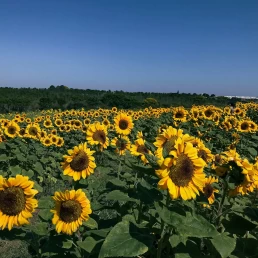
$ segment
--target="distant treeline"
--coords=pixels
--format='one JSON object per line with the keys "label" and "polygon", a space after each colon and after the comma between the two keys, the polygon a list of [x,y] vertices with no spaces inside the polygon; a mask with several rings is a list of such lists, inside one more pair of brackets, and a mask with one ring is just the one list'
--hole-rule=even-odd
{"label": "distant treeline", "polygon": [[83,108],[87,109],[98,108],[111,108],[115,106],[119,108],[130,109],[135,109],[152,106],[153,107],[163,107],[178,106],[191,107],[193,104],[198,105],[209,105],[224,106],[232,102],[240,101],[240,99],[235,98],[231,100],[225,97],[206,94],[174,93],[154,93],[136,92],[110,91],[85,89],[87,90],[70,88],[64,85],[56,86],[52,85],[48,88],[18,88],[0,87],[0,113],[13,112],[33,111],[47,109],[60,109],[64,110],[69,109],[78,109]]}

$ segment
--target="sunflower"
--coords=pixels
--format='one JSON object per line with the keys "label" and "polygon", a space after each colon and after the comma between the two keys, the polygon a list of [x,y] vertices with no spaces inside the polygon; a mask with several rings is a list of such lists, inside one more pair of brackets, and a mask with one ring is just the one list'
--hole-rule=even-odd
{"label": "sunflower", "polygon": [[244,159],[243,161],[242,159],[240,163],[231,162],[229,163],[231,171],[230,172],[230,176],[231,180],[236,184],[235,188],[230,190],[229,193],[230,196],[235,196],[238,194],[244,195],[249,193],[247,192],[253,192],[253,191],[256,187],[256,185],[258,181],[258,172],[254,166],[254,165],[250,164],[248,160]]}
{"label": "sunflower", "polygon": [[12,177],[8,179],[6,179],[0,176],[0,228],[4,229],[6,226],[10,230],[15,226],[20,226],[24,224],[29,224],[28,218],[32,217],[32,214],[37,206],[38,202],[34,197],[38,192],[37,190],[33,189],[34,182],[30,181],[28,177],[20,175],[16,175],[16,178]]}
{"label": "sunflower", "polygon": [[66,160],[61,164],[64,171],[64,175],[67,175],[72,176],[75,181],[79,181],[81,177],[84,179],[88,176],[93,173],[95,168],[96,168],[95,159],[92,155],[96,152],[95,151],[91,151],[88,147],[87,149],[87,143],[83,143],[78,146],[75,146],[73,150],[68,150],[69,155],[65,155],[62,157]]}
{"label": "sunflower", "polygon": [[211,106],[209,106],[203,110],[204,118],[208,120],[212,120],[214,112],[214,108]]}
{"label": "sunflower", "polygon": [[37,139],[40,138],[41,129],[40,128],[38,124],[39,123],[32,123],[28,125],[27,124],[26,131],[26,136],[33,139]]}
{"label": "sunflower", "polygon": [[64,144],[64,139],[62,137],[58,137],[58,139],[56,145],[58,147],[62,147]]}
{"label": "sunflower", "polygon": [[203,188],[203,192],[205,196],[208,200],[209,204],[213,204],[215,200],[215,198],[214,193],[218,193],[220,191],[218,190],[213,188],[212,184],[214,183],[218,183],[218,179],[214,178],[210,176],[207,178],[205,178],[205,182],[204,182],[205,184]]}
{"label": "sunflower", "polygon": [[46,128],[50,128],[53,127],[52,122],[50,119],[46,119],[43,124]]}
{"label": "sunflower", "polygon": [[169,155],[170,155],[172,150],[174,150],[174,147],[177,139],[179,138],[183,138],[185,142],[195,139],[187,134],[183,134],[183,130],[181,129],[176,129],[171,126],[170,125],[167,129],[163,129],[162,133],[157,136],[155,141],[154,144],[157,148],[155,155],[157,158],[161,159],[161,161]]}
{"label": "sunflower", "polygon": [[54,122],[57,127],[60,127],[63,123],[62,119],[59,119],[59,118],[54,121],[56,122]]}
{"label": "sunflower", "polygon": [[212,162],[213,158],[214,155],[211,152],[202,142],[197,148],[198,152],[197,153],[198,157],[202,158],[206,163],[208,163]]}
{"label": "sunflower", "polygon": [[116,147],[115,152],[119,154],[120,155],[125,155],[125,151],[130,149],[130,141],[128,137],[127,136],[123,136],[119,138],[115,137],[111,142],[111,147],[112,145]]}
{"label": "sunflower", "polygon": [[89,126],[87,131],[87,135],[86,138],[90,145],[99,145],[101,151],[109,145],[109,140],[107,136],[107,127],[102,124],[98,123],[100,122],[95,122],[95,123]]}
{"label": "sunflower", "polygon": [[52,142],[50,138],[48,137],[44,137],[46,138],[41,138],[40,140],[43,145],[47,147],[52,145]]}
{"label": "sunflower", "polygon": [[83,121],[85,126],[88,126],[91,122],[92,121],[88,118],[85,118],[87,119],[83,119],[85,120]]}
{"label": "sunflower", "polygon": [[237,130],[241,132],[250,132],[251,130],[250,125],[250,121],[248,120],[241,120],[238,125],[238,126]]}
{"label": "sunflower", "polygon": [[160,170],[156,170],[156,173],[161,179],[158,184],[159,188],[164,189],[168,189],[171,198],[176,199],[181,196],[184,201],[189,199],[196,198],[197,193],[199,196],[199,191],[202,191],[205,181],[205,175],[203,169],[206,164],[202,159],[198,157],[197,153],[197,149],[194,148],[191,143],[187,142],[186,143],[179,137],[175,145],[175,150],[172,151],[173,158],[170,157],[165,159],[163,166]]}
{"label": "sunflower", "polygon": [[107,127],[109,127],[110,123],[110,121],[106,118],[101,122]]}
{"label": "sunflower", "polygon": [[142,138],[140,138],[135,141],[135,144],[131,145],[130,151],[132,155],[140,157],[143,163],[146,164],[148,163],[148,161],[145,155],[145,154],[149,154],[152,155],[151,151],[145,146],[145,140]]}
{"label": "sunflower", "polygon": [[129,135],[134,125],[134,123],[132,121],[132,117],[127,115],[126,113],[120,113],[114,118],[115,124],[115,128],[117,133],[123,135]]}
{"label": "sunflower", "polygon": [[4,131],[7,136],[11,138],[12,138],[16,137],[20,130],[20,127],[16,122],[12,121],[11,122],[10,121],[6,127],[5,126],[5,131]]}
{"label": "sunflower", "polygon": [[176,107],[178,108],[173,108],[173,119],[176,121],[186,122],[187,121],[187,117],[188,111],[183,107]]}
{"label": "sunflower", "polygon": [[19,137],[23,138],[24,137],[26,136],[26,129],[25,128],[21,128],[19,132],[18,133]]}
{"label": "sunflower", "polygon": [[56,226],[56,230],[58,233],[62,232],[62,233],[70,235],[74,232],[76,232],[79,227],[83,221],[87,221],[89,218],[89,216],[92,212],[90,202],[83,191],[80,189],[76,190],[61,192],[55,192],[53,198],[55,201],[55,209],[50,211],[55,214],[51,222]]}

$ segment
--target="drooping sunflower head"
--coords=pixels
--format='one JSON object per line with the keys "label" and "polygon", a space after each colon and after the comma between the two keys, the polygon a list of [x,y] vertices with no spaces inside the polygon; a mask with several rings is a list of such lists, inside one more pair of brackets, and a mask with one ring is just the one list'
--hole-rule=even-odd
{"label": "drooping sunflower head", "polygon": [[220,191],[216,189],[212,186],[213,183],[217,183],[218,181],[218,179],[214,178],[210,176],[211,177],[205,178],[205,184],[203,188],[203,191],[204,195],[208,200],[209,204],[213,204],[215,200],[215,198],[214,193],[218,193]]}
{"label": "drooping sunflower head", "polygon": [[131,131],[133,128],[134,124],[132,120],[132,117],[128,115],[125,113],[120,113],[114,118],[115,126],[115,127],[117,134],[125,135],[129,135]]}
{"label": "drooping sunflower head", "polygon": [[135,156],[140,157],[143,163],[146,164],[148,163],[148,161],[145,155],[148,154],[152,155],[152,152],[147,148],[145,144],[145,140],[142,138],[138,138],[140,139],[135,140],[135,144],[132,144],[130,150],[131,154]]}
{"label": "drooping sunflower head", "polygon": [[130,141],[128,137],[127,136],[123,136],[119,138],[115,137],[111,142],[111,146],[112,145],[116,147],[115,152],[119,154],[120,155],[125,155],[125,151],[130,149]]}
{"label": "drooping sunflower head", "polygon": [[24,224],[29,224],[28,218],[32,217],[32,214],[37,206],[37,200],[33,197],[39,192],[33,188],[34,182],[30,181],[28,177],[20,175],[16,175],[15,179],[12,177],[8,179],[2,178],[0,175],[0,228],[4,229],[6,226],[10,230],[15,226],[20,226]]}
{"label": "drooping sunflower head", "polygon": [[55,192],[53,198],[55,201],[55,209],[50,211],[55,214],[51,222],[56,226],[56,230],[58,233],[62,232],[62,233],[70,235],[77,231],[82,222],[88,220],[89,216],[92,212],[90,202],[83,191],[79,188],[77,191],[73,190],[69,191],[67,190],[64,192]]}
{"label": "drooping sunflower head", "polygon": [[72,176],[75,181],[80,180],[82,176],[83,180],[84,179],[88,176],[93,173],[95,168],[96,168],[95,159],[93,156],[94,151],[92,151],[88,148],[87,147],[87,143],[83,143],[78,146],[75,146],[73,150],[68,150],[68,155],[64,155],[64,159],[65,159],[63,163],[61,163],[64,171],[64,175]]}

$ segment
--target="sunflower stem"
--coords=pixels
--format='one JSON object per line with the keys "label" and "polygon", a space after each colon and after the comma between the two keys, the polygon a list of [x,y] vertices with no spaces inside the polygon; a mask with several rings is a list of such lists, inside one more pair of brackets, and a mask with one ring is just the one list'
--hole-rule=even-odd
{"label": "sunflower stem", "polygon": [[122,156],[120,156],[120,159],[118,169],[118,174],[117,175],[118,179],[120,179],[120,175],[122,166],[121,167],[122,160]]}
{"label": "sunflower stem", "polygon": [[165,232],[165,224],[163,220],[161,220],[161,237],[158,243],[157,258],[161,258],[162,251],[163,247],[163,243]]}
{"label": "sunflower stem", "polygon": [[224,180],[223,190],[222,197],[222,198],[219,204],[217,215],[217,228],[219,228],[220,227],[223,207],[225,200],[225,199],[227,192],[228,188],[228,184],[226,180]]}

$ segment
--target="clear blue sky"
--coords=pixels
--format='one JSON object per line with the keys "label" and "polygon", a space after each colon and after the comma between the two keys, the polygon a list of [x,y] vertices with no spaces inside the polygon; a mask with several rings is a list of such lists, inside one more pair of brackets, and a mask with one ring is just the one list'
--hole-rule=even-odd
{"label": "clear blue sky", "polygon": [[258,96],[258,0],[143,0],[0,0],[0,86],[15,87],[38,87],[47,88],[51,85],[65,85],[75,88],[134,91],[162,92],[211,93],[218,95],[235,95]]}

